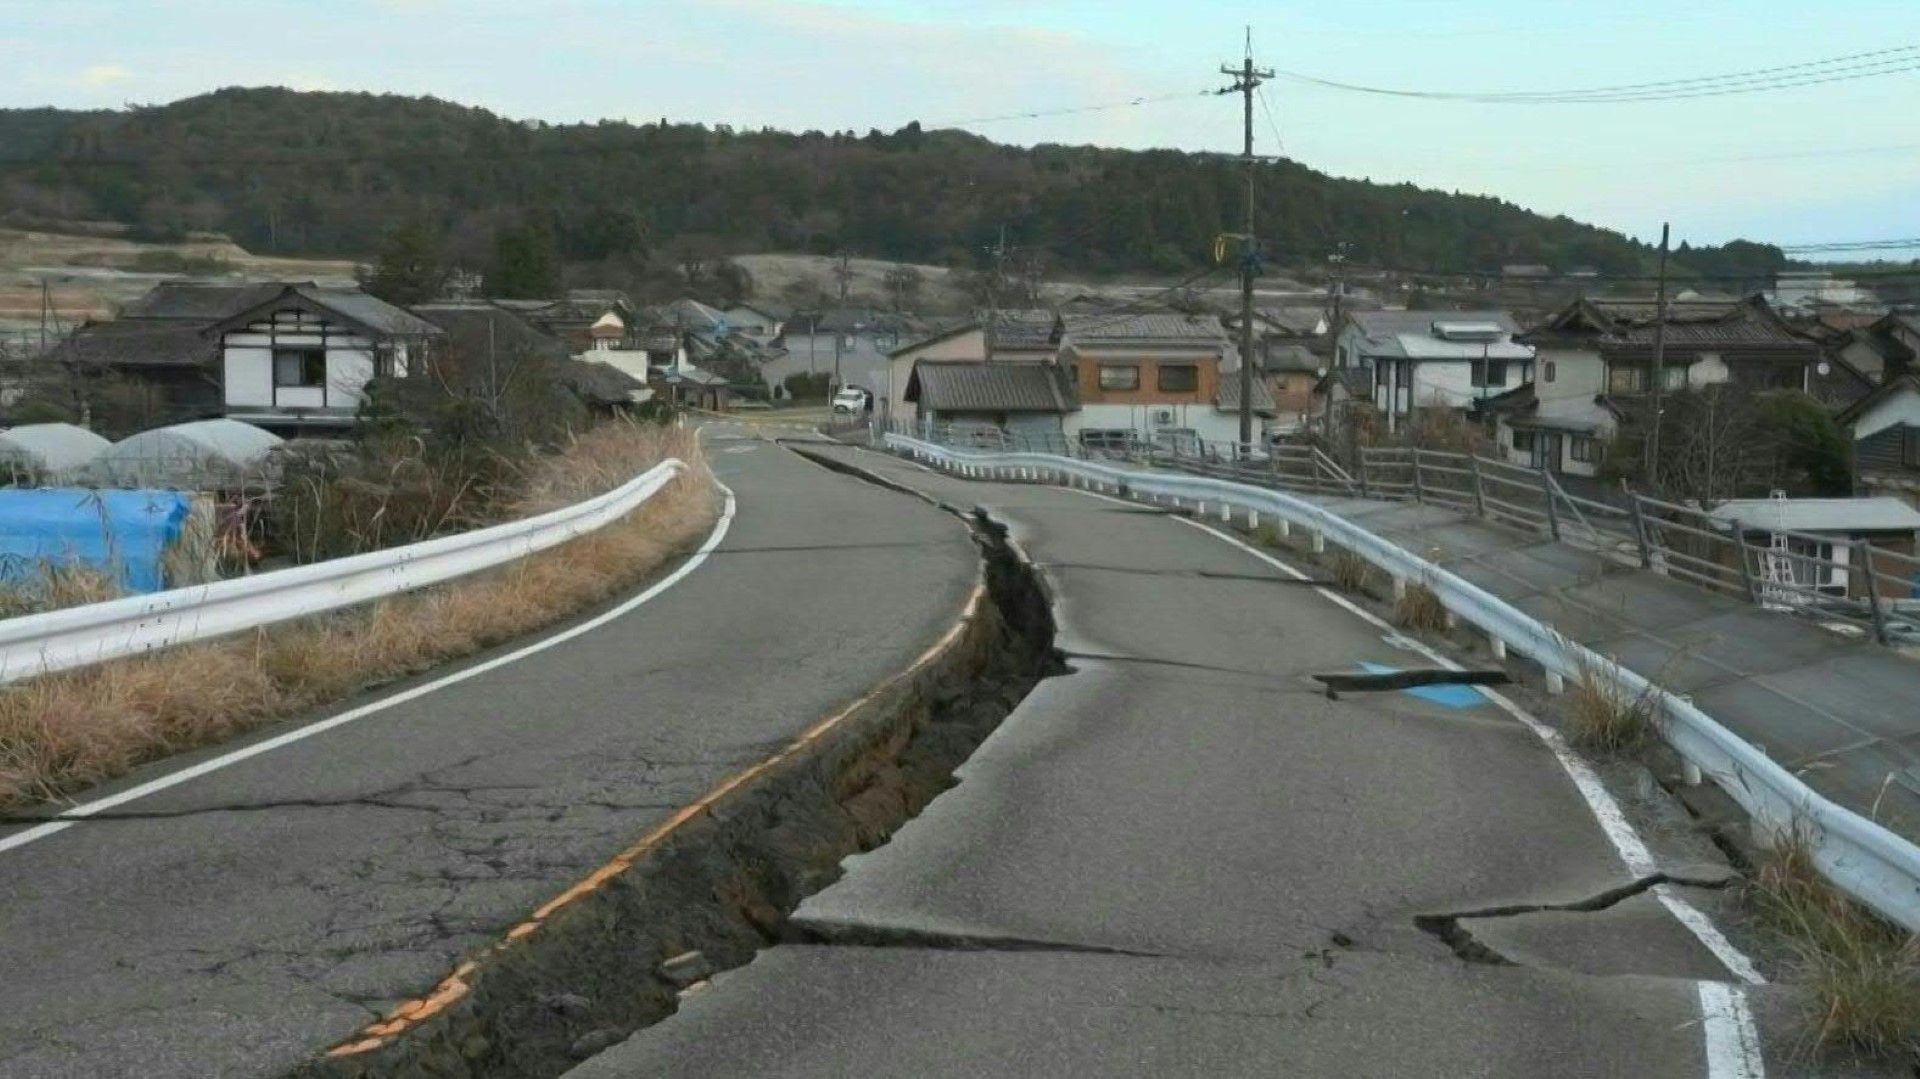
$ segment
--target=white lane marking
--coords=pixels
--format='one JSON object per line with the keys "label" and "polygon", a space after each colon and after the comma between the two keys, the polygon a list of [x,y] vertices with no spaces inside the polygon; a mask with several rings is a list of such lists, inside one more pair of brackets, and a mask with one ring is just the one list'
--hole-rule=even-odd
{"label": "white lane marking", "polygon": [[[1700,1002],[1708,1079],[1764,1079],[1764,1057],[1745,989],[1739,985],[1704,981],[1696,983]],[[1523,724],[1547,745],[1586,803],[1624,864],[1638,877],[1658,871],[1650,850],[1591,768],[1571,750],[1559,733],[1501,694],[1479,686],[1488,698]],[[1664,907],[1736,977],[1749,984],[1766,984],[1753,963],[1697,908],[1663,884],[1652,890]],[[1236,547],[1297,580],[1311,580],[1307,574],[1229,534],[1188,518],[1176,516],[1177,520]],[[1315,587],[1315,592],[1373,625],[1399,637],[1398,631],[1379,617],[1326,587]],[[1457,669],[1459,665],[1420,641],[1404,638],[1409,646],[1445,668]],[[1078,491],[1082,495],[1131,507],[1136,503],[1094,492]]]}
{"label": "white lane marking", "polygon": [[[1548,746],[1587,804],[1623,863],[1636,876],[1647,876],[1660,871],[1651,852],[1592,768],[1572,750],[1560,734],[1505,696],[1486,687],[1476,687],[1494,703],[1522,723]],[[1765,1073],[1764,1060],[1745,990],[1739,985],[1702,981],[1698,983],[1708,1079],[1760,1079]],[[1766,981],[1749,958],[1722,933],[1703,912],[1663,884],[1651,890],[1664,907],[1734,976],[1747,984],[1760,985]],[[1238,548],[1300,581],[1311,579],[1304,572],[1212,526],[1183,517],[1174,518]],[[1398,631],[1378,616],[1325,587],[1315,587],[1317,593],[1372,624],[1397,636]],[[1459,669],[1459,665],[1423,642],[1405,637],[1408,645],[1444,668]]]}
{"label": "white lane marking", "polygon": [[1763,1049],[1744,990],[1737,986],[1712,982],[1699,982],[1698,991],[1704,1031],[1707,1074],[1714,1079],[1762,1079],[1765,1074]]}
{"label": "white lane marking", "polygon": [[715,483],[725,495],[724,509],[712,532],[692,556],[670,574],[631,599],[587,621],[513,651],[434,680],[300,728],[202,762],[117,793],[72,807],[48,822],[0,838],[0,853],[62,832],[81,820],[386,710],[533,655],[598,629],[657,597],[700,567],[728,534],[737,507],[733,491],[716,479]]}
{"label": "white lane marking", "polygon": [[[1641,878],[1660,872],[1658,861],[1589,764],[1572,750],[1562,735],[1504,695],[1484,686],[1476,688],[1543,741],[1569,776],[1630,873]],[[1735,977],[1750,984],[1766,984],[1752,961],[1734,945],[1692,904],[1663,885],[1653,889],[1662,902]],[[1313,590],[1343,608],[1400,639],[1408,647],[1447,669],[1460,669],[1460,665],[1419,640],[1404,636],[1387,622],[1330,589],[1318,587]],[[1233,536],[1202,523],[1179,516],[1180,522],[1208,533],[1303,581],[1311,579],[1305,573]]]}

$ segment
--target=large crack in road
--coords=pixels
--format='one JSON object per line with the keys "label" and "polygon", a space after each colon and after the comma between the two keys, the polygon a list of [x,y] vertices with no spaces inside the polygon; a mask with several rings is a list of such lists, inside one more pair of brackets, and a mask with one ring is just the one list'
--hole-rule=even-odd
{"label": "large crack in road", "polygon": [[[703,973],[744,965],[761,949],[807,935],[787,919],[803,898],[837,879],[844,857],[874,849],[952,782],[952,773],[1042,678],[1065,669],[1055,649],[1051,607],[1037,575],[1007,541],[1004,529],[985,516],[943,506],[967,522],[983,559],[984,595],[960,636],[914,676],[874,693],[821,738],[740,786],[706,812],[689,818],[626,869],[540,923],[537,931],[497,947],[451,976],[462,990],[419,1020],[421,1001],[402,1006],[367,1028],[397,1030],[356,1040],[295,1070],[304,1079],[405,1075],[523,1077],[558,1075],[585,1057],[674,1012],[683,994],[705,987],[671,965],[693,954]],[[1003,947],[1061,947],[1008,940]]]}

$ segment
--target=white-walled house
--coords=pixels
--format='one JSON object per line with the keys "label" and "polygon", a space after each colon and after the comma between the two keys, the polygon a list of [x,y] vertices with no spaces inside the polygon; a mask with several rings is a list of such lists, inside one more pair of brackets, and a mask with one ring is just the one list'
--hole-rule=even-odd
{"label": "white-walled house", "polygon": [[274,295],[241,310],[206,329],[219,343],[224,416],[276,430],[342,429],[354,424],[369,382],[379,376],[403,377],[442,329],[400,308],[360,292],[290,284]]}
{"label": "white-walled house", "polygon": [[1497,311],[1378,311],[1349,313],[1335,341],[1335,367],[1367,367],[1373,372],[1374,406],[1386,418],[1388,431],[1396,431],[1414,409],[1438,408],[1464,410],[1530,381],[1534,349],[1515,340],[1520,329],[1508,313]]}
{"label": "white-walled house", "polygon": [[[1659,309],[1650,299],[1604,300],[1583,297],[1519,338],[1537,351],[1532,385],[1484,402],[1478,411],[1495,419],[1494,435],[1499,451],[1511,462],[1579,476],[1595,476],[1623,418],[1650,390]],[[1792,329],[1758,296],[1742,300],[1669,301],[1662,345],[1662,390],[1674,392],[1736,381],[1755,389],[1797,389],[1826,396],[1825,390],[1840,394],[1843,381],[1864,392],[1866,381],[1841,361],[1824,362],[1820,346]]]}

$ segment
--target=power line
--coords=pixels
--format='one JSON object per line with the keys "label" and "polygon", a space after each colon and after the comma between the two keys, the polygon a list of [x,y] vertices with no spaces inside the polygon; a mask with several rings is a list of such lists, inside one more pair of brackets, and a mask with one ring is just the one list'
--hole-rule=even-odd
{"label": "power line", "polygon": [[1440,91],[1382,87],[1343,82],[1292,71],[1280,71],[1280,75],[1309,84],[1356,93],[1403,98],[1495,104],[1563,104],[1662,101],[1758,92],[1920,71],[1920,45],[1906,45],[1820,60],[1709,76],[1633,84],[1540,91]]}
{"label": "power line", "polygon": [[1887,250],[1903,250],[1920,248],[1920,238],[1883,240],[1816,243],[1778,246],[1782,252],[1797,253],[1824,253]]}
{"label": "power line", "polygon": [[1255,87],[1255,91],[1274,141],[1276,155],[1284,150],[1284,142],[1274,113],[1262,84]]}
{"label": "power line", "polygon": [[987,116],[937,121],[927,126],[935,127],[957,127],[969,125],[1107,111],[1213,95],[1213,90],[1200,90],[1144,96],[1104,103],[1062,108],[1022,111]]}

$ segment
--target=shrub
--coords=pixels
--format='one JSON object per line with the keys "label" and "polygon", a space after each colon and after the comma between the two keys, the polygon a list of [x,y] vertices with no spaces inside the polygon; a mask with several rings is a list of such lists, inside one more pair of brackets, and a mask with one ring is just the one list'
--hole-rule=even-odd
{"label": "shrub", "polygon": [[1433,591],[1422,584],[1409,584],[1396,603],[1395,614],[1396,622],[1403,627],[1418,632],[1441,632],[1447,628],[1447,611]]}
{"label": "shrub", "polygon": [[1809,836],[1798,830],[1783,837],[1748,885],[1748,897],[1763,925],[1779,938],[1793,958],[1795,977],[1811,995],[1810,1025],[1819,1043],[1910,1062],[1920,1057],[1920,938],[1885,922],[1838,891],[1819,874],[1814,864]]}

